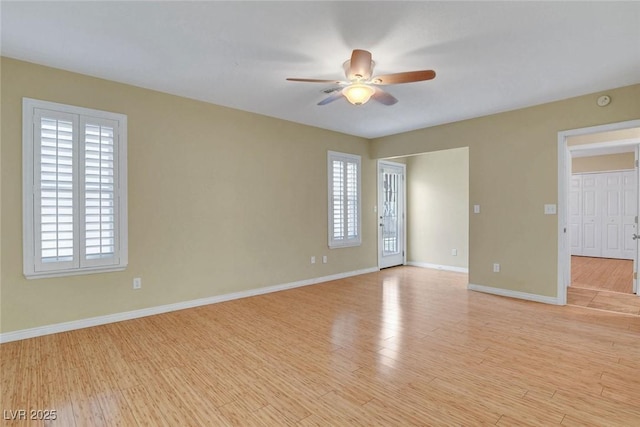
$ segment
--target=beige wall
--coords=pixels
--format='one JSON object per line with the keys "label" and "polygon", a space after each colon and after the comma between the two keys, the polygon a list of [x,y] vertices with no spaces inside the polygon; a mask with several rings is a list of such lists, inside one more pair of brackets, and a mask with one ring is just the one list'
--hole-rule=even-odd
{"label": "beige wall", "polygon": [[580,135],[571,136],[567,137],[567,146],[592,144],[599,143],[620,141],[640,138],[640,128],[630,128],[621,130]]}
{"label": "beige wall", "polygon": [[[475,284],[553,297],[557,295],[557,215],[543,215],[543,204],[557,203],[557,158],[558,132],[566,130],[631,120],[640,118],[640,84],[527,108],[414,131],[373,140],[371,146],[372,158],[383,158],[436,151],[450,148],[469,147],[469,204],[481,204],[481,214],[470,214],[469,229],[469,281]],[[616,101],[603,108],[596,105],[597,96],[607,93]],[[492,273],[492,263],[501,263],[501,273]]]}
{"label": "beige wall", "polygon": [[[408,262],[433,264],[452,267],[468,268],[469,179],[468,168],[468,148],[439,151],[405,158],[407,165],[407,258]],[[457,256],[452,255],[452,249],[457,249]]]}
{"label": "beige wall", "polygon": [[[368,158],[367,140],[99,79],[3,58],[2,63],[1,124],[2,219],[1,248],[1,333],[195,299],[373,267],[377,264],[376,220],[372,208],[376,202],[376,163]],[[26,281],[22,274],[21,97],[32,98],[128,114],[129,232],[129,267],[123,272]],[[363,244],[358,248],[327,249],[327,149],[363,155]],[[309,264],[311,255],[329,257],[328,264]],[[142,277],[143,289],[132,291],[132,277]]]}
{"label": "beige wall", "polygon": [[572,158],[572,173],[598,172],[603,171],[609,171],[630,169],[634,169],[635,155],[632,151],[631,153],[621,153],[605,155]]}

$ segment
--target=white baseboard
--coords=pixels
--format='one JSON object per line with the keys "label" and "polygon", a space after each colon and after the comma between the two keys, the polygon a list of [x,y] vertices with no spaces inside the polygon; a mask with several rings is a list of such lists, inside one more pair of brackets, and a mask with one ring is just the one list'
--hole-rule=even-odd
{"label": "white baseboard", "polygon": [[555,305],[561,305],[556,297],[545,296],[527,293],[499,288],[491,287],[469,283],[467,288],[470,290],[486,293],[519,299]]}
{"label": "white baseboard", "polygon": [[463,273],[468,273],[468,268],[452,266],[442,265],[429,263],[419,262],[407,262],[407,265],[425,268],[437,269],[442,270]]}
{"label": "white baseboard", "polygon": [[210,297],[130,311],[66,322],[26,329],[0,334],[0,343],[4,343],[14,341],[63,332],[139,318],[159,314],[232,300],[254,296],[296,288],[344,278],[379,271],[377,267],[341,273],[332,275],[254,289]]}

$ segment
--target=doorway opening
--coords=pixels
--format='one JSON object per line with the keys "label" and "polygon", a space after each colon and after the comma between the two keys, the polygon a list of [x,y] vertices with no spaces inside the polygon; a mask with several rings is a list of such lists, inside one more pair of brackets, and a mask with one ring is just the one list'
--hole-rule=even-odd
{"label": "doorway opening", "polygon": [[[459,147],[448,149],[421,153],[381,160],[382,163],[401,164],[406,175],[404,189],[404,244],[405,249],[404,264],[411,266],[464,273],[468,273],[469,229],[469,147]],[[381,202],[390,198],[380,193],[380,182],[384,183],[383,168],[378,168],[379,178],[378,202],[379,265],[382,269],[386,264],[380,261],[381,253],[386,249],[382,234],[384,211]]]}
{"label": "doorway opening", "polygon": [[625,122],[560,132],[558,136],[559,181],[558,256],[558,301],[562,304],[569,304],[640,315],[640,300],[637,296],[638,290],[637,276],[638,254],[638,147],[640,143],[640,120]]}

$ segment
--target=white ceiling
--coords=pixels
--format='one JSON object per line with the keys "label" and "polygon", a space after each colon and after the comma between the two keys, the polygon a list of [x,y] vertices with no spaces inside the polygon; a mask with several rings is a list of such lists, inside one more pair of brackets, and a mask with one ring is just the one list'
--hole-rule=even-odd
{"label": "white ceiling", "polygon": [[[640,83],[640,2],[263,2],[163,2],[149,1],[125,2],[15,2],[3,0],[0,4],[2,55],[332,130],[372,138],[538,104],[627,85]],[[331,85],[287,82],[286,77],[343,79],[342,64],[355,48],[370,50],[376,63],[374,75],[433,68],[438,76],[431,81],[385,87],[401,101],[391,107],[373,101],[356,108],[343,99],[324,106],[315,105],[326,96],[320,91]]]}

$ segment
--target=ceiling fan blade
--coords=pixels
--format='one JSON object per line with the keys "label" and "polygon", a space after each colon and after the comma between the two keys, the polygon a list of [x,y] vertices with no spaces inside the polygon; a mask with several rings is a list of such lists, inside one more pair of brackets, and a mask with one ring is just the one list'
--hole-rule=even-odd
{"label": "ceiling fan blade", "polygon": [[375,87],[375,91],[373,95],[372,94],[372,98],[381,103],[388,106],[397,103],[398,101],[395,97],[388,93],[377,87]]}
{"label": "ceiling fan blade", "polygon": [[337,84],[346,83],[341,81],[335,80],[314,79],[298,78],[288,78],[285,80],[290,81],[301,82],[322,83],[333,83]]}
{"label": "ceiling fan blade", "polygon": [[365,50],[355,49],[352,53],[349,69],[348,76],[349,80],[355,80],[368,79],[371,77],[372,69],[372,57],[371,53]]}
{"label": "ceiling fan blade", "polygon": [[321,101],[316,105],[320,105],[320,106],[328,104],[338,99],[343,97],[343,95],[341,92],[337,92]]}
{"label": "ceiling fan blade", "polygon": [[341,91],[343,88],[343,86],[339,86],[337,87],[332,87],[321,90],[321,92],[328,95],[337,91]]}
{"label": "ceiling fan blade", "polygon": [[436,75],[435,71],[431,70],[422,70],[418,71],[414,71],[397,73],[378,76],[372,79],[371,83],[382,85],[398,84],[415,82],[429,80],[433,79]]}

